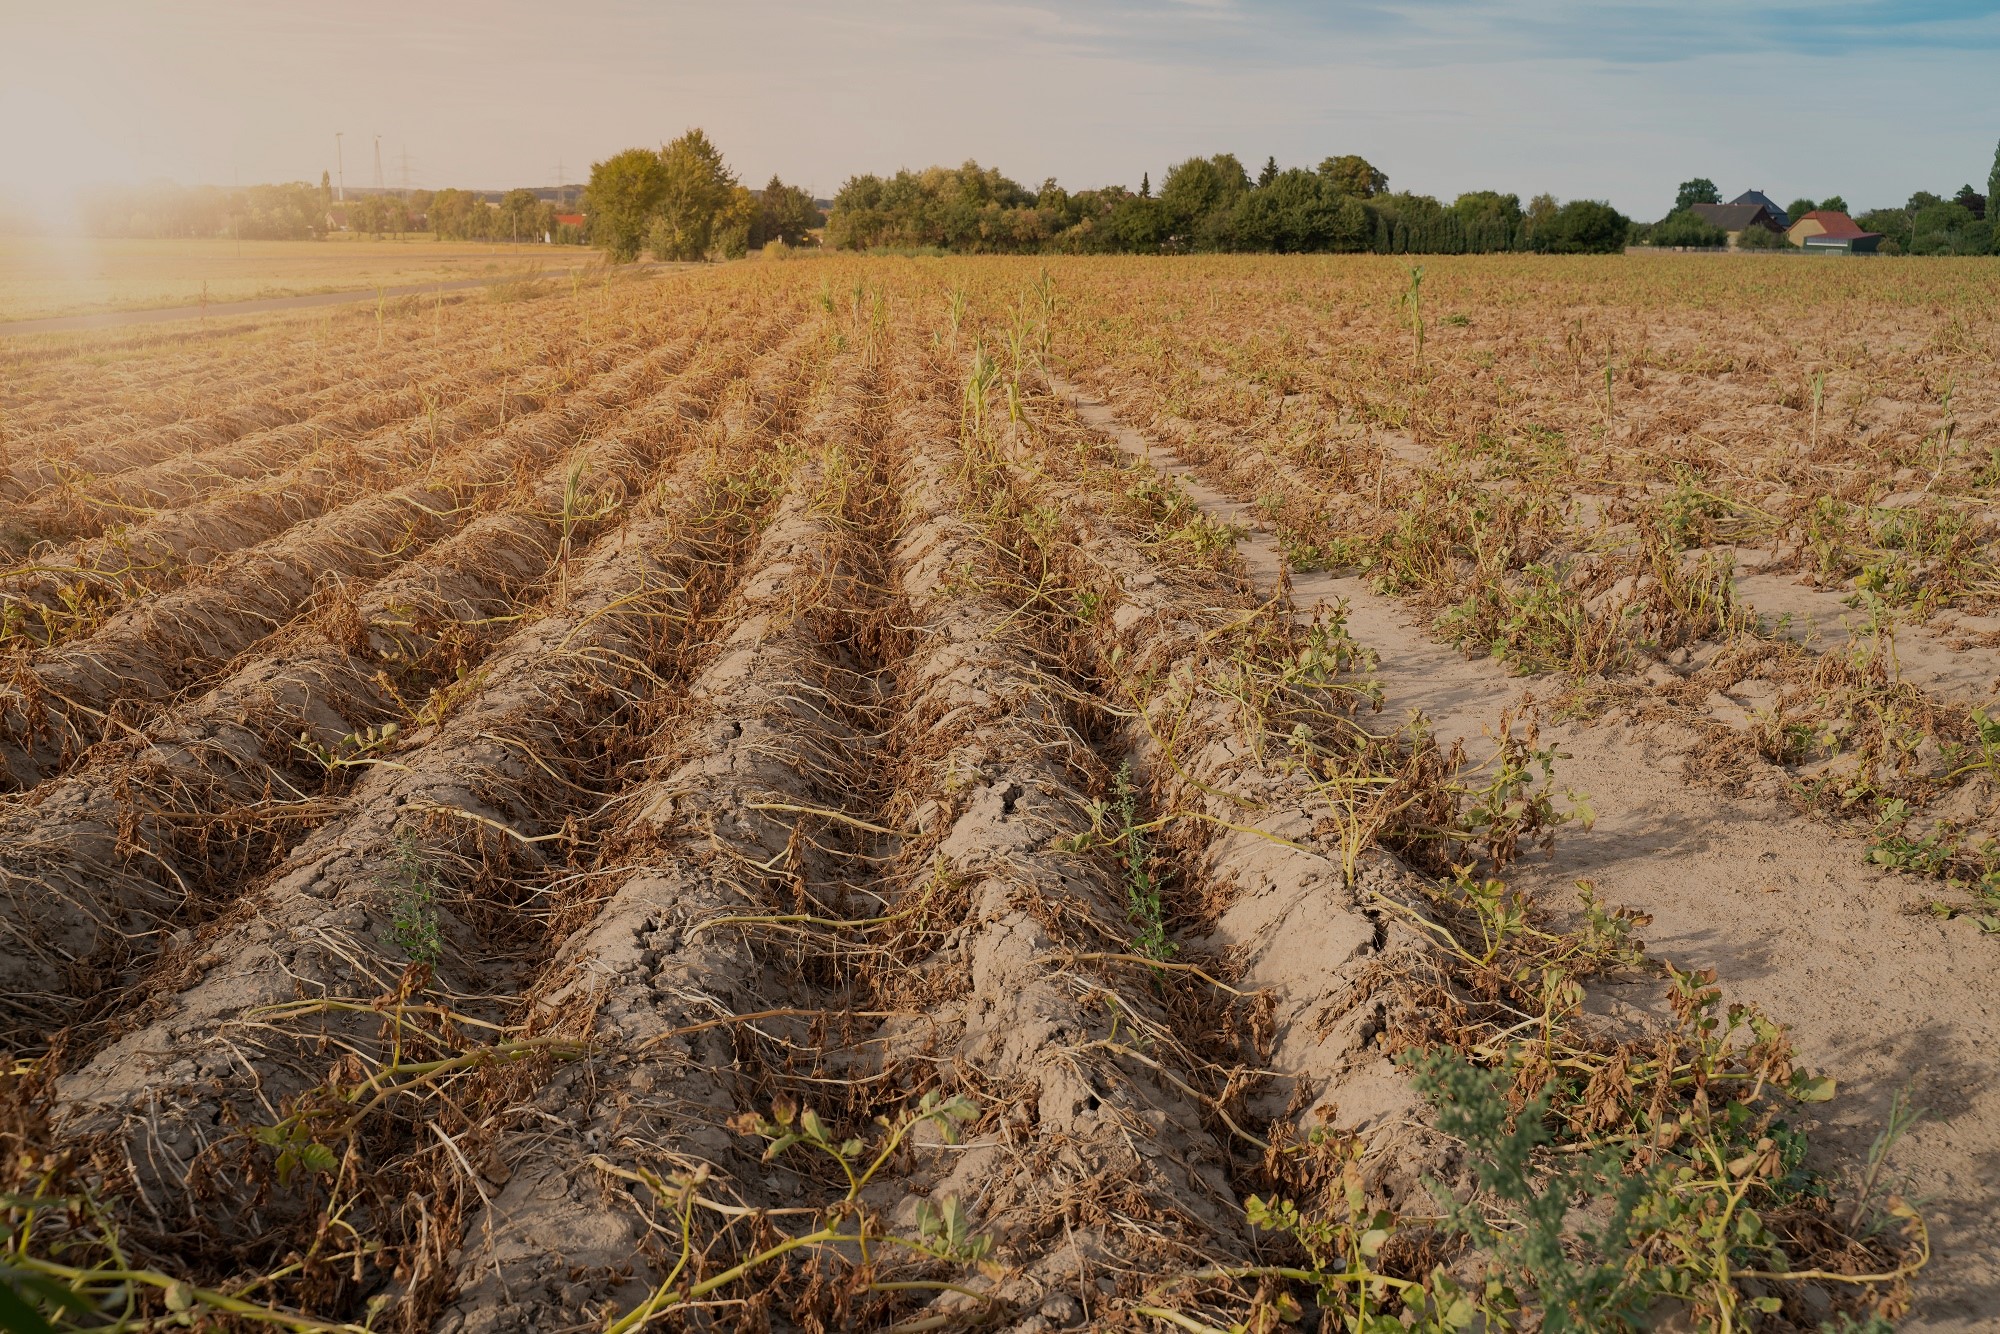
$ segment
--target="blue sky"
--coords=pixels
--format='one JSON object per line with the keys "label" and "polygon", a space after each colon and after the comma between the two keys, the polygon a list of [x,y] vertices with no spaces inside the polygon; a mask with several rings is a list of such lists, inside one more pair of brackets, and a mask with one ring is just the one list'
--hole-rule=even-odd
{"label": "blue sky", "polygon": [[1474,187],[1604,198],[1639,217],[1659,216],[1684,177],[1710,175],[1730,194],[1755,186],[1780,199],[1840,193],[1859,208],[1985,179],[1999,134],[2000,3],[1746,0],[1634,4],[1468,0],[1317,4],[1299,0],[883,0],[696,4],[673,0],[342,0],[308,7],[244,0],[76,0],[35,10],[9,2],[0,16],[0,117],[35,132],[0,145],[0,181],[53,183],[152,175],[217,182],[312,178],[335,165],[334,131],[345,131],[348,182],[369,184],[378,132],[391,184],[407,150],[415,183],[499,186],[580,178],[593,158],[703,125],[752,184],[776,172],[828,194],[851,173],[977,158],[1033,185],[1049,175],[1072,187],[1137,180],[1191,154],[1233,150],[1249,164],[1310,165],[1329,153],[1360,152],[1389,173],[1393,185],[1446,196]]}

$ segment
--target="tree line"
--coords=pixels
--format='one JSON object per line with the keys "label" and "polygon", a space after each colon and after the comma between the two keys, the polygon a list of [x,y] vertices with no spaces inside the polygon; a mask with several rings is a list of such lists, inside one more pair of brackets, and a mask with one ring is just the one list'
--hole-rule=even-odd
{"label": "tree line", "polygon": [[532,190],[521,188],[508,191],[495,206],[476,192],[454,189],[439,190],[425,202],[428,228],[442,239],[510,241],[533,241],[546,238],[558,243],[582,243],[585,239],[583,227],[558,221],[564,212],[552,201],[542,199]]}
{"label": "tree line", "polygon": [[1234,154],[1191,158],[1169,168],[1156,195],[1147,176],[1136,191],[1120,185],[1070,193],[1051,179],[1035,192],[978,163],[850,178],[835,196],[826,231],[828,245],[855,250],[928,248],[973,253],[1160,253],[1245,251],[1291,253],[1488,253],[1492,252],[1603,253],[1623,248],[1630,221],[1604,202],[1535,196],[1524,208],[1516,194],[1484,190],[1463,193],[1448,205],[1429,195],[1389,191],[1387,174],[1357,155],[1327,157],[1314,169],[1282,169],[1270,158],[1254,180]]}
{"label": "tree line", "polygon": [[1071,192],[1049,179],[1036,191],[978,163],[854,177],[843,183],[824,219],[805,192],[774,179],[759,193],[743,189],[708,136],[696,128],[658,150],[631,149],[594,165],[586,194],[591,241],[623,260],[647,251],[664,260],[739,255],[771,241],[805,245],[823,221],[825,245],[847,250],[930,249],[971,253],[1166,253],[1196,251],[1459,253],[1514,251],[1597,253],[1619,250],[1626,242],[1630,221],[1604,202],[1536,196],[1524,207],[1515,194],[1474,190],[1447,204],[1427,195],[1390,192],[1386,174],[1356,154],[1326,158],[1315,170],[1281,169],[1270,159],[1255,179],[1231,153],[1193,158],[1169,168],[1156,195],[1147,176],[1136,191],[1120,186]]}
{"label": "tree line", "polygon": [[631,261],[647,250],[658,260],[736,258],[773,241],[795,246],[807,244],[823,219],[809,193],[774,176],[760,192],[743,187],[707,135],[697,127],[656,150],[634,147],[593,165],[584,196],[590,240],[618,261]]}
{"label": "tree line", "polygon": [[[2000,228],[1988,214],[1990,200],[2000,195],[2000,145],[1996,148],[1984,195],[1967,182],[1950,198],[1928,191],[1915,191],[1904,204],[1854,213],[1841,195],[1795,198],[1786,208],[1787,220],[1794,223],[1812,211],[1848,213],[1862,230],[1881,235],[1880,253],[1888,255],[2000,255]],[[1720,189],[1709,178],[1695,178],[1680,184],[1672,210],[1659,222],[1635,230],[1635,239],[1659,246],[1718,247],[1728,245],[1728,234],[1693,212],[1696,205],[1722,203]],[[1749,227],[1737,236],[1739,248],[1782,249],[1789,244],[1782,233]]]}
{"label": "tree line", "polygon": [[[1314,168],[1282,168],[1270,157],[1254,178],[1233,153],[1190,158],[1169,168],[1156,193],[1147,175],[1136,190],[1120,185],[1070,192],[1050,178],[1035,190],[979,163],[853,176],[841,186],[823,219],[805,193],[774,179],[761,193],[744,190],[703,131],[693,130],[658,150],[632,149],[592,168],[590,239],[619,258],[733,256],[770,241],[803,244],[823,220],[825,245],[845,250],[928,250],[971,253],[1373,252],[1386,254],[1519,252],[1608,254],[1634,243],[1694,247],[1727,245],[1728,234],[1693,212],[1693,204],[1721,202],[1720,192],[1706,178],[1684,183],[1669,214],[1654,224],[1636,223],[1605,202],[1537,195],[1523,205],[1518,195],[1483,189],[1462,193],[1448,204],[1426,194],[1390,191],[1388,175],[1359,155],[1328,156]],[[1982,254],[2000,252],[1986,202],[2000,193],[2000,150],[1983,196],[1967,184],[1951,199],[1920,191],[1902,207],[1861,212],[1856,223],[1883,236],[1884,254]],[[1793,200],[1792,218],[1817,209],[1848,211],[1843,198]],[[1749,229],[1738,244],[1779,248],[1788,244],[1783,234]]]}
{"label": "tree line", "polygon": [[163,182],[135,188],[101,188],[85,192],[78,201],[81,226],[87,235],[151,238],[202,238],[231,235],[246,239],[307,239],[325,232],[327,214],[318,189],[303,181],[226,190],[212,186],[182,187]]}
{"label": "tree line", "polygon": [[2000,255],[2000,235],[1988,213],[1988,202],[2000,189],[2000,151],[1996,151],[1995,170],[1986,195],[1974,191],[1968,183],[1951,199],[1926,191],[1916,191],[1902,207],[1867,210],[1856,217],[1858,226],[1883,235],[1882,250],[1917,255]]}
{"label": "tree line", "polygon": [[303,182],[261,185],[231,190],[157,183],[142,187],[98,189],[87,193],[80,202],[82,224],[87,235],[148,238],[201,238],[228,236],[252,240],[299,240],[323,238],[335,229],[376,236],[400,236],[427,232],[442,240],[535,241],[581,244],[585,240],[582,227],[558,223],[558,205],[525,188],[508,191],[496,204],[480,193],[461,189],[412,190],[405,194],[355,194],[338,203],[330,179],[323,173],[319,186]]}

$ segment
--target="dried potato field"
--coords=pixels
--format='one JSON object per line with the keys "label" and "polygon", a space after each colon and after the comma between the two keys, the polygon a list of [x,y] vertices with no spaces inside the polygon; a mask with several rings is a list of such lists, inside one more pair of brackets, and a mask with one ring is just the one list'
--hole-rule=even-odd
{"label": "dried potato field", "polygon": [[337,239],[306,241],[100,238],[0,234],[0,323],[98,313],[304,295],[346,290],[367,293],[416,283],[484,278],[496,281],[526,268],[559,267],[582,261],[593,252],[491,242],[442,242],[433,238],[393,240],[336,234]]}
{"label": "dried potato field", "polygon": [[0,343],[0,1193],[0,1273],[69,1326],[505,1331],[680,1329],[1978,1329],[2000,1312],[2000,1007],[1992,984],[2000,954],[2000,273],[1983,261],[1499,257],[1448,259],[836,260],[762,262],[319,314]]}

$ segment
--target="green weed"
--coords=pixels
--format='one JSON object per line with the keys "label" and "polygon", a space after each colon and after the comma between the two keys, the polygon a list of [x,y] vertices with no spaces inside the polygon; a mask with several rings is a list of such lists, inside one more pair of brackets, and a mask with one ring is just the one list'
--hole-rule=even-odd
{"label": "green weed", "polygon": [[1146,825],[1140,818],[1137,795],[1129,763],[1122,763],[1113,777],[1113,798],[1109,810],[1115,821],[1110,843],[1123,870],[1128,919],[1134,928],[1133,951],[1158,960],[1169,960],[1177,951],[1166,930],[1161,884],[1155,869],[1157,860]]}
{"label": "green weed", "polygon": [[361,732],[346,734],[331,746],[316,742],[309,732],[300,732],[293,748],[319,764],[329,775],[344,769],[365,767],[382,762],[377,755],[393,745],[400,734],[400,725],[392,720],[379,726],[370,726]]}
{"label": "green weed", "polygon": [[1410,310],[1417,365],[1421,369],[1425,350],[1426,328],[1422,309],[1421,286],[1425,272],[1424,266],[1414,266],[1409,269],[1409,286],[1403,296],[1403,302]]}
{"label": "green weed", "polygon": [[438,886],[432,864],[413,831],[399,831],[396,840],[394,878],[389,886],[392,938],[405,957],[416,963],[434,964],[443,955],[443,940],[436,908]]}
{"label": "green weed", "polygon": [[605,1334],[633,1334],[669,1312],[699,1309],[710,1295],[745,1281],[795,1255],[859,1256],[865,1290],[883,1292],[964,1289],[948,1282],[877,1277],[890,1252],[901,1251],[913,1257],[964,1266],[985,1265],[992,1241],[972,1231],[967,1214],[954,1195],[922,1203],[913,1237],[889,1232],[862,1199],[862,1192],[898,1153],[917,1126],[930,1124],[947,1144],[957,1144],[960,1128],[978,1119],[978,1107],[967,1098],[929,1092],[894,1119],[877,1118],[883,1134],[874,1147],[862,1136],[837,1137],[813,1110],[779,1098],[768,1116],[744,1112],[729,1123],[736,1133],[765,1139],[764,1161],[771,1162],[798,1148],[839,1168],[848,1189],[824,1209],[820,1226],[802,1234],[760,1239],[757,1250],[732,1265],[690,1264],[697,1248],[694,1219],[699,1210],[740,1218],[742,1209],[706,1197],[707,1168],[664,1179],[649,1172],[613,1171],[641,1183],[675,1216],[661,1227],[664,1237],[678,1240],[679,1261],[658,1288],[643,1301],[605,1325]]}

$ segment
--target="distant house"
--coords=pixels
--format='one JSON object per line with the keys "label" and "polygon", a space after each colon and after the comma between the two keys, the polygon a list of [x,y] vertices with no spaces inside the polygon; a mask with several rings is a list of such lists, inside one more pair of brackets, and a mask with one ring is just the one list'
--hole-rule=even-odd
{"label": "distant house", "polygon": [[570,228],[580,230],[584,227],[587,215],[581,212],[567,213],[554,214],[555,227],[545,231],[543,239],[545,243],[553,244],[558,240],[558,228]]}
{"label": "distant house", "polygon": [[1846,213],[1830,210],[1814,210],[1792,223],[1786,236],[1791,243],[1809,251],[1824,253],[1875,253],[1882,238],[1881,234],[1865,232]]}
{"label": "distant house", "polygon": [[1750,189],[1730,202],[1734,205],[1757,205],[1765,208],[1776,222],[1780,230],[1789,227],[1791,221],[1784,209],[1760,191]]}
{"label": "distant house", "polygon": [[1717,204],[1698,203],[1692,206],[1692,211],[1706,222],[1728,233],[1730,245],[1734,246],[1743,231],[1751,227],[1759,227],[1774,233],[1783,232],[1782,213],[1774,215],[1768,205],[1739,203]]}

